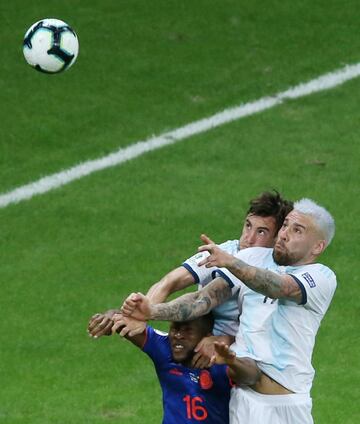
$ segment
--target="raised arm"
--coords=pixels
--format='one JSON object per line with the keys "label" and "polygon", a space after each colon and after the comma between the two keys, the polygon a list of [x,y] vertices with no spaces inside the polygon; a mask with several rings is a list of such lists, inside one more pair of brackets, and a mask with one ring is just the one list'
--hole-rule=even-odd
{"label": "raised arm", "polygon": [[300,287],[291,275],[281,275],[268,270],[249,265],[240,259],[226,253],[220,249],[206,236],[202,235],[201,238],[206,245],[199,247],[199,251],[207,251],[211,254],[200,263],[208,267],[214,267],[214,266],[226,268],[246,285],[253,290],[273,299],[285,299],[293,301],[300,304],[302,300],[302,293]]}
{"label": "raised arm", "polygon": [[221,278],[217,278],[200,290],[196,292],[185,294],[170,302],[152,305],[145,296],[139,293],[130,295],[124,303],[122,307],[122,312],[124,316],[128,315],[137,319],[146,320],[152,319],[154,320],[185,321],[194,319],[207,313],[212,309],[222,303],[232,296],[231,290],[227,282]]}
{"label": "raised arm", "polygon": [[235,259],[232,264],[228,267],[229,271],[246,284],[251,289],[273,299],[285,299],[293,301],[299,304],[302,302],[302,293],[300,287],[291,275],[280,275],[268,270],[263,269],[251,266],[239,259]]}
{"label": "raised arm", "polygon": [[[122,337],[124,337],[136,346],[142,349],[145,343],[146,339],[146,326],[144,322],[139,322],[129,317],[125,317],[121,313],[117,314],[114,314],[113,319],[114,324],[111,330],[113,334],[118,334]],[[140,333],[138,330],[139,325],[143,325],[143,329]],[[136,330],[134,335],[134,329]]]}
{"label": "raised arm", "polygon": [[181,266],[173,270],[167,274],[156,283],[150,288],[146,295],[150,302],[154,304],[161,303],[167,299],[169,295],[177,291],[181,290],[194,284],[194,278],[192,275],[185,267]]}
{"label": "raised arm", "polygon": [[113,318],[114,314],[121,312],[117,309],[112,309],[102,313],[98,313],[92,316],[89,321],[87,330],[90,337],[98,338],[104,336],[109,336],[112,334],[111,329],[113,322]]}
{"label": "raised arm", "polygon": [[110,336],[117,333],[129,340],[138,347],[142,348],[146,339],[146,324],[142,321],[138,321],[128,317],[123,317],[119,311],[120,310],[110,310],[104,313],[98,313],[91,317],[87,329],[89,336],[95,339],[105,335]]}

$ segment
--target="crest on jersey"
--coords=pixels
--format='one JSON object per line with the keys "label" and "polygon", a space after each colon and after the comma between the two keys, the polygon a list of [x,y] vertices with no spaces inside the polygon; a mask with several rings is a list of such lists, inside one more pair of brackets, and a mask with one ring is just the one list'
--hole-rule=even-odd
{"label": "crest on jersey", "polygon": [[194,383],[198,383],[199,379],[199,376],[194,373],[190,372],[189,374],[190,380],[194,382]]}
{"label": "crest on jersey", "polygon": [[302,275],[302,276],[308,284],[311,287],[309,288],[313,288],[317,285],[316,284],[311,275],[307,272],[303,274]]}
{"label": "crest on jersey", "polygon": [[200,374],[200,387],[205,390],[210,390],[213,385],[213,381],[210,372],[207,370],[202,370]]}

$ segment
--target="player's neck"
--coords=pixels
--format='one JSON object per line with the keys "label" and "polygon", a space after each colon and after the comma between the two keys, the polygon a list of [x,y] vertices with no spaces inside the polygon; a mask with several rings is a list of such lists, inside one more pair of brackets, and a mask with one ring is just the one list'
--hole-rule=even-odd
{"label": "player's neck", "polygon": [[182,364],[183,366],[188,368],[192,368],[191,363],[191,359],[188,360],[187,360],[180,362],[181,366]]}

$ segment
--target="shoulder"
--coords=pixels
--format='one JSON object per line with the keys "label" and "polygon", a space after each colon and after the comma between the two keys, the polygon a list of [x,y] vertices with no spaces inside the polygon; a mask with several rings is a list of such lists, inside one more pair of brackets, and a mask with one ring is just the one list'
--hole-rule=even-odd
{"label": "shoulder", "polygon": [[336,276],[332,270],[326,266],[321,264],[311,264],[303,266],[295,267],[292,271],[290,267],[289,273],[298,277],[305,281],[310,288],[316,287],[318,285],[327,285],[331,286],[335,288],[337,283]]}
{"label": "shoulder", "polygon": [[239,240],[228,240],[218,245],[220,248],[228,253],[235,255],[236,254],[240,251],[239,242]]}
{"label": "shoulder", "polygon": [[273,250],[272,248],[258,247],[249,247],[251,248],[241,249],[236,256],[238,258],[246,262],[251,265],[256,266],[264,266],[264,264],[275,264],[272,256]]}
{"label": "shoulder", "polygon": [[171,356],[171,351],[170,347],[169,340],[167,333],[157,330],[152,327],[148,325],[146,328],[146,336],[144,344],[142,350],[152,358],[155,363],[157,359],[161,360],[170,356]]}
{"label": "shoulder", "polygon": [[155,329],[149,325],[147,325],[146,330],[146,339],[144,345],[156,343],[166,342],[168,339],[168,334],[165,332]]}
{"label": "shoulder", "polygon": [[336,280],[336,276],[334,272],[328,267],[322,264],[318,263],[314,264],[308,265],[309,269],[311,269],[313,273],[314,272],[325,277],[326,278]]}
{"label": "shoulder", "polygon": [[325,313],[331,301],[337,286],[336,275],[331,269],[321,264],[311,264],[307,265],[290,268],[286,271],[295,279],[301,290],[302,294],[302,300],[301,304],[320,313]]}

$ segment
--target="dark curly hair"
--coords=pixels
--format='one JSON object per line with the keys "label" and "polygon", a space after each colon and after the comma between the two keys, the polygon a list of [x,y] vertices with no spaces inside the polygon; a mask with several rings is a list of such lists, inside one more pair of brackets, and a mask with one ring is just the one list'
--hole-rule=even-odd
{"label": "dark curly hair", "polygon": [[288,213],[292,211],[293,207],[293,202],[288,200],[283,199],[279,193],[276,190],[264,192],[257,197],[253,199],[249,202],[249,208],[246,215],[255,215],[265,217],[271,216],[275,218],[276,222],[276,231],[278,232],[282,225],[285,218]]}

